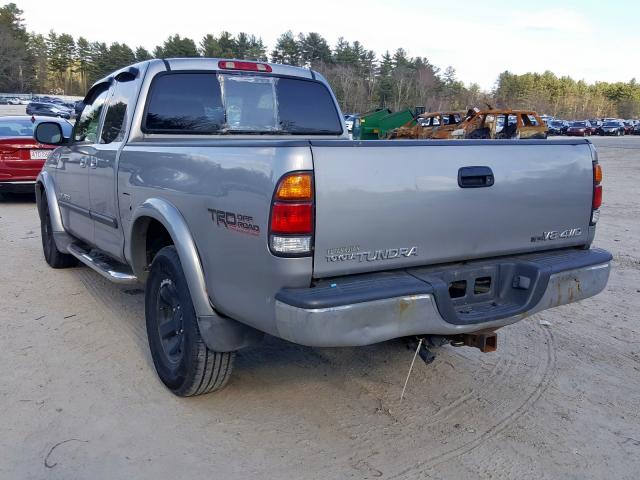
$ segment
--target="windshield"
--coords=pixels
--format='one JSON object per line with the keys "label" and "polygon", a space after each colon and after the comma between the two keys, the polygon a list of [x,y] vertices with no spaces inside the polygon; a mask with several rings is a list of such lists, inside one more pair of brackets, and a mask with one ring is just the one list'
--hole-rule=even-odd
{"label": "windshield", "polygon": [[572,127],[586,127],[586,122],[574,122],[572,125]]}
{"label": "windshield", "polygon": [[[0,119],[0,137],[33,137],[35,127],[41,122],[39,121],[32,122],[30,118],[26,118],[24,119]],[[64,136],[67,137],[71,136],[72,125],[67,122],[60,122]],[[50,119],[45,121],[51,121]]]}
{"label": "windshield", "polygon": [[617,127],[620,125],[616,122],[605,122],[603,126],[606,127]]}
{"label": "windshield", "polygon": [[283,78],[263,75],[235,74],[218,74],[214,72],[190,73],[176,72],[157,76],[154,80],[149,97],[145,122],[145,131],[149,133],[226,134],[283,134],[338,135],[342,133],[343,125],[328,89],[320,82],[294,78]]}

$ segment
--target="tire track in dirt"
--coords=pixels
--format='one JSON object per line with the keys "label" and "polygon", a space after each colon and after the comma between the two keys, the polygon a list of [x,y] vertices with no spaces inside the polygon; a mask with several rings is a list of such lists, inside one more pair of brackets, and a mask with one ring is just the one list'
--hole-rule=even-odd
{"label": "tire track in dirt", "polygon": [[136,295],[132,298],[121,289],[88,268],[82,268],[74,272],[85,287],[87,291],[97,302],[112,325],[119,330],[124,329],[133,335],[137,344],[145,349],[147,348],[147,340],[144,316],[144,297]]}
{"label": "tire track in dirt", "polygon": [[402,478],[418,470],[422,473],[427,470],[470,452],[487,441],[496,436],[514,423],[531,408],[531,407],[547,390],[554,376],[557,357],[556,354],[554,337],[550,330],[543,327],[538,328],[546,342],[546,354],[544,358],[544,363],[541,367],[541,378],[532,391],[520,402],[516,408],[475,438],[455,448],[421,461],[406,469],[394,474],[388,478]]}

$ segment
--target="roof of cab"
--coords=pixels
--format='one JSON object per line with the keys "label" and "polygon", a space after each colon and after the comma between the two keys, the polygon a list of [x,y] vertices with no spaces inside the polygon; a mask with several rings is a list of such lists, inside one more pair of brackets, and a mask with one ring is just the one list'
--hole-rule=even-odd
{"label": "roof of cab", "polygon": [[[88,91],[85,100],[89,98],[98,86],[104,84],[109,84],[120,75],[136,75],[138,71],[143,70],[147,64],[158,63],[164,63],[167,70],[193,70],[216,71],[220,70],[219,65],[219,61],[241,61],[246,62],[246,60],[198,57],[190,57],[188,58],[177,58],[155,59],[148,60],[127,66],[113,72],[107,76],[95,82]],[[271,66],[272,72],[264,72],[252,71],[251,74],[262,75],[282,75],[313,79],[319,78],[325,80],[322,76],[308,68],[265,62],[255,62]]]}

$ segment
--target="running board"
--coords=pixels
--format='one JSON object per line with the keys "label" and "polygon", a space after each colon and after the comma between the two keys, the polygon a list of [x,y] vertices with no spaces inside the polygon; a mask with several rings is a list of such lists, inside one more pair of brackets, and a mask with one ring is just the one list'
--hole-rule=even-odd
{"label": "running board", "polygon": [[138,283],[138,279],[127,266],[119,263],[102,253],[95,250],[88,250],[75,243],[68,245],[68,252],[80,261],[104,277],[115,283],[122,284],[134,284]]}

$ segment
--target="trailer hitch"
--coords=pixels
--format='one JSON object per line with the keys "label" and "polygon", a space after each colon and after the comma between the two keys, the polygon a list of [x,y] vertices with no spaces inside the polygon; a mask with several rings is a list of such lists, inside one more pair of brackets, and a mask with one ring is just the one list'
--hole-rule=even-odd
{"label": "trailer hitch", "polygon": [[407,344],[407,348],[414,351],[419,347],[418,354],[425,364],[430,364],[435,360],[436,356],[435,352],[430,348],[439,347],[451,342],[449,338],[442,336],[428,335],[426,336],[409,337]]}
{"label": "trailer hitch", "polygon": [[464,334],[455,336],[451,338],[451,345],[456,347],[465,346],[478,348],[483,353],[493,352],[497,350],[497,335],[494,331],[490,333]]}
{"label": "trailer hitch", "polygon": [[430,364],[436,359],[436,354],[432,348],[450,344],[455,347],[467,346],[477,348],[484,353],[493,352],[497,350],[497,336],[494,331],[489,333],[464,334],[449,336],[429,335],[412,337],[408,338],[407,344],[407,348],[413,351],[416,351],[425,364]]}

